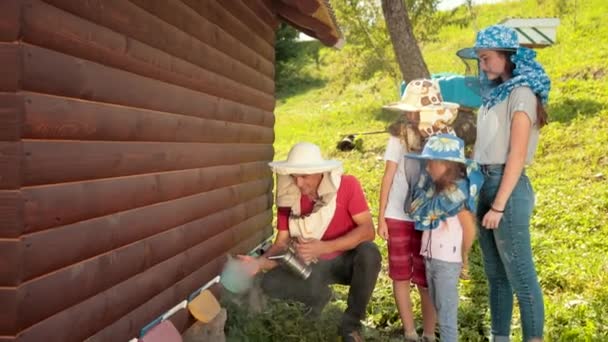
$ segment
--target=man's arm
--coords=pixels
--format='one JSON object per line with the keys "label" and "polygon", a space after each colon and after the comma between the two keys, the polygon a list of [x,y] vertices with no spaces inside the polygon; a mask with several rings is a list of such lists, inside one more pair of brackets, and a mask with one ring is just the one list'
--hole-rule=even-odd
{"label": "man's arm", "polygon": [[277,262],[273,260],[269,260],[268,257],[271,256],[276,255],[285,251],[289,243],[290,239],[289,230],[279,230],[276,237],[274,242],[268,250],[261,256],[257,258],[246,255],[239,255],[238,258],[243,261],[251,265],[252,270],[252,274],[256,274],[261,271],[267,271],[272,269],[278,266]]}
{"label": "man's arm", "polygon": [[266,257],[277,255],[283,252],[287,249],[290,239],[290,235],[288,230],[278,230],[278,232],[274,242],[271,246],[258,260],[259,265],[261,270],[270,270],[276,267],[278,264],[275,260],[270,260]]}
{"label": "man's arm", "polygon": [[375,233],[371,214],[368,210],[352,216],[353,220],[357,225],[355,228],[344,235],[332,240],[320,241],[322,240],[313,240],[305,241],[301,239],[296,245],[296,249],[299,255],[305,262],[309,262],[324,254],[328,254],[333,252],[353,249],[361,243],[367,241],[373,241],[375,237]]}

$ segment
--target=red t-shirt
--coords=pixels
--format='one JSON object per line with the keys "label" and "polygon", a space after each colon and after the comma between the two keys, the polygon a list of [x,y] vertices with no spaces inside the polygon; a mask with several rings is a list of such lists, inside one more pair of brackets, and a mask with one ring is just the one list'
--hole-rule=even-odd
{"label": "red t-shirt", "polygon": [[[340,186],[337,193],[336,204],[336,210],[332,219],[328,227],[321,240],[332,240],[342,236],[353,229],[357,226],[352,217],[369,210],[367,202],[361,186],[359,182],[354,176],[348,175],[342,175]],[[288,230],[288,223],[291,210],[289,207],[279,207],[277,211],[277,226],[278,230]],[[302,215],[306,215],[311,213],[315,203],[306,196],[301,196],[300,202]],[[320,256],[323,259],[330,259],[341,254],[341,251]]]}

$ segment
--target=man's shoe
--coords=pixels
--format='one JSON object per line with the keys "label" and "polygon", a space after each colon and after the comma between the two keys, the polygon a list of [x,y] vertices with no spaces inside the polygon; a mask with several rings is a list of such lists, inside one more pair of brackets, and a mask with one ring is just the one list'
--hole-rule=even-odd
{"label": "man's shoe", "polygon": [[346,342],[364,342],[364,340],[360,332],[356,330],[355,330],[347,334],[343,335],[343,341]]}

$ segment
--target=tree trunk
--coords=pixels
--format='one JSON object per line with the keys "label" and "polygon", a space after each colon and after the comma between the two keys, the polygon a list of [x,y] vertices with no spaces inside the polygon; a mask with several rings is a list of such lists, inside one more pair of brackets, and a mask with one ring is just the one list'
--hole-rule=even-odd
{"label": "tree trunk", "polygon": [[381,0],[382,8],[394,50],[404,81],[408,82],[414,79],[423,78],[429,78],[430,76],[426,63],[425,63],[412,30],[411,24],[404,0]]}

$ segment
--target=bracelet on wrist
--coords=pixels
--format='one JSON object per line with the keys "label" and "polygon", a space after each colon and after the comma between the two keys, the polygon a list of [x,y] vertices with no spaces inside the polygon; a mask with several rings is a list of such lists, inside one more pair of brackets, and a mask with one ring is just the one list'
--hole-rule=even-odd
{"label": "bracelet on wrist", "polygon": [[490,208],[490,210],[491,210],[498,213],[504,213],[504,208],[503,210],[499,210],[495,208],[494,208],[493,204]]}

